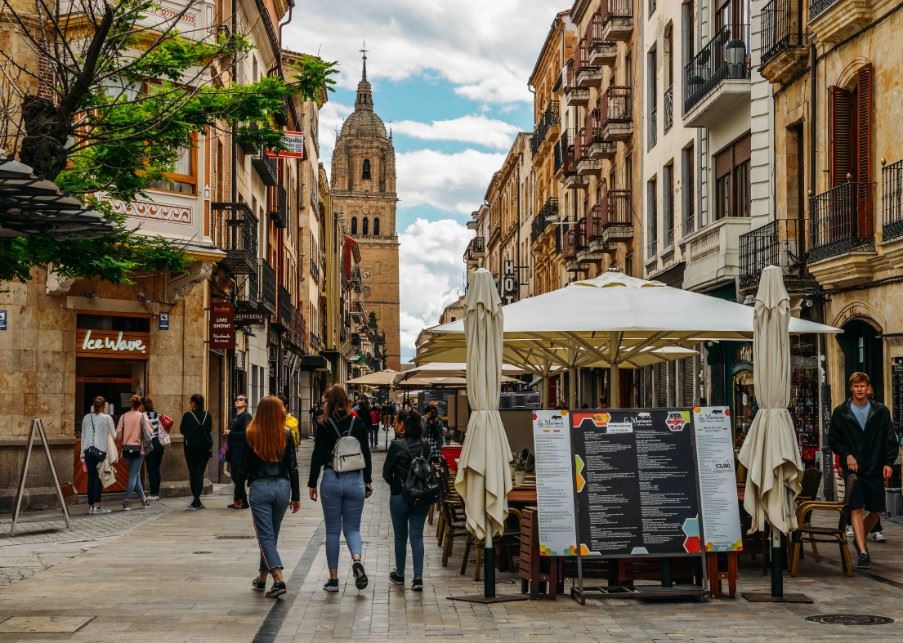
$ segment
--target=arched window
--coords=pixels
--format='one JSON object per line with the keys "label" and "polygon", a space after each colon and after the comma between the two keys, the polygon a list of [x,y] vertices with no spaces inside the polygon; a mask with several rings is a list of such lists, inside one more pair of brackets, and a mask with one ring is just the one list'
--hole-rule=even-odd
{"label": "arched window", "polygon": [[365,159],[363,162],[363,169],[362,176],[363,180],[371,180],[371,167],[369,159]]}
{"label": "arched window", "polygon": [[362,235],[368,235],[369,233],[369,220],[366,216],[363,219]]}
{"label": "arched window", "polygon": [[352,217],[351,222],[351,234],[353,235],[357,234],[357,217]]}
{"label": "arched window", "polygon": [[373,232],[373,234],[376,236],[380,235],[380,220],[378,217],[374,219]]}

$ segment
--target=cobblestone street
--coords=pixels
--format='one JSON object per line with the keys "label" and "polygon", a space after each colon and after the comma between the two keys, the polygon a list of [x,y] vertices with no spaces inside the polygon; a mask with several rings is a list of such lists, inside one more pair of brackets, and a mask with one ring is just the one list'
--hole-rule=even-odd
{"label": "cobblestone street", "polygon": [[[873,570],[850,579],[843,577],[831,551],[820,565],[805,559],[799,578],[786,580],[786,591],[802,591],[816,600],[814,605],[753,604],[739,598],[696,603],[589,602],[584,608],[569,599],[505,603],[491,606],[449,601],[447,596],[480,593],[483,585],[458,574],[463,543],[455,545],[456,555],[444,569],[432,529],[427,537],[426,586],[422,595],[389,584],[387,576],[394,563],[386,486],[378,480],[364,514],[364,558],[371,581],[366,591],[358,592],[348,580],[348,555],[343,551],[340,594],[325,594],[321,588],[326,572],[321,508],[304,499],[301,513],[287,516],[280,542],[288,579],[289,594],[274,602],[248,590],[258,557],[248,512],[227,511],[227,488],[207,498],[208,511],[185,512],[183,499],[164,500],[148,510],[94,517],[74,515],[72,531],[36,532],[60,523],[54,519],[27,524],[28,534],[0,537],[4,588],[0,589],[0,641],[59,640],[120,641],[137,641],[400,640],[445,639],[496,640],[690,640],[698,638],[760,640],[783,638],[899,640],[903,633],[903,555],[903,527],[887,523],[888,544],[873,546]],[[855,627],[808,623],[804,617],[829,613],[869,613],[896,619],[892,625]],[[740,590],[767,590],[769,580],[755,568],[746,568],[741,575]],[[511,574],[499,574],[499,593],[517,593],[520,585]],[[305,441],[301,453],[303,481],[311,443]],[[374,470],[378,472],[384,455],[377,453]],[[8,534],[8,519],[0,527]]]}

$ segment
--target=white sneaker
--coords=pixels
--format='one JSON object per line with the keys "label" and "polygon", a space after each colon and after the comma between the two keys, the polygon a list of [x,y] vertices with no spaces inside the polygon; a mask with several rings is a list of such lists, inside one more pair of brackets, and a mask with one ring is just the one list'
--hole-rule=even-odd
{"label": "white sneaker", "polygon": [[89,507],[88,514],[89,515],[93,515],[96,513],[96,509],[93,507]]}
{"label": "white sneaker", "polygon": [[107,514],[111,513],[111,510],[107,508],[103,507],[97,507],[94,512],[94,514]]}
{"label": "white sneaker", "polygon": [[883,533],[883,531],[872,532],[869,536],[872,541],[880,543],[886,542],[886,538]]}
{"label": "white sneaker", "polygon": [[854,531],[852,527],[848,525],[846,528],[846,537],[849,538],[854,538]]}
{"label": "white sneaker", "polygon": [[123,502],[122,509],[124,511],[131,511],[132,508],[128,502]]}

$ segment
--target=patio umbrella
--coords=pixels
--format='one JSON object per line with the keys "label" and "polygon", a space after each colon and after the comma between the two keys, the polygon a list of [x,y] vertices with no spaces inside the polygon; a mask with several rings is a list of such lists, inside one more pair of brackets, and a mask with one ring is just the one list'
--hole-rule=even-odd
{"label": "patio umbrella", "polygon": [[751,532],[764,530],[766,522],[771,526],[772,544],[772,598],[783,599],[781,548],[780,534],[789,534],[796,529],[795,500],[800,491],[803,469],[796,436],[788,407],[790,403],[790,384],[789,297],[783,283],[781,269],[770,265],[763,270],[754,308],[753,369],[754,390],[759,408],[739,454],[739,461],[748,469],[743,506],[752,518]]}
{"label": "patio umbrella", "polygon": [[391,369],[384,370],[372,373],[347,381],[346,384],[355,386],[390,387],[393,383],[398,372]]}
{"label": "patio umbrella", "polygon": [[468,531],[478,540],[484,540],[484,601],[496,601],[495,591],[493,535],[502,533],[508,513],[507,495],[512,487],[510,464],[511,450],[498,410],[501,377],[503,321],[502,304],[490,272],[481,268],[474,275],[464,300],[467,355],[467,389],[471,412],[467,432],[459,462],[455,486],[465,503],[466,523]]}

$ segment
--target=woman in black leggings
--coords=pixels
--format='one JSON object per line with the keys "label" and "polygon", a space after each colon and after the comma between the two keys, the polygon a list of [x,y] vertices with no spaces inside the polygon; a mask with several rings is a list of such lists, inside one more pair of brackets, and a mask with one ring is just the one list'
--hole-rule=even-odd
{"label": "woman in black leggings", "polygon": [[193,500],[188,507],[189,510],[196,510],[205,508],[200,499],[203,490],[204,476],[207,464],[212,454],[212,424],[209,414],[204,408],[204,397],[199,394],[193,394],[190,399],[191,409],[183,415],[180,425],[180,431],[184,437],[184,450]]}

